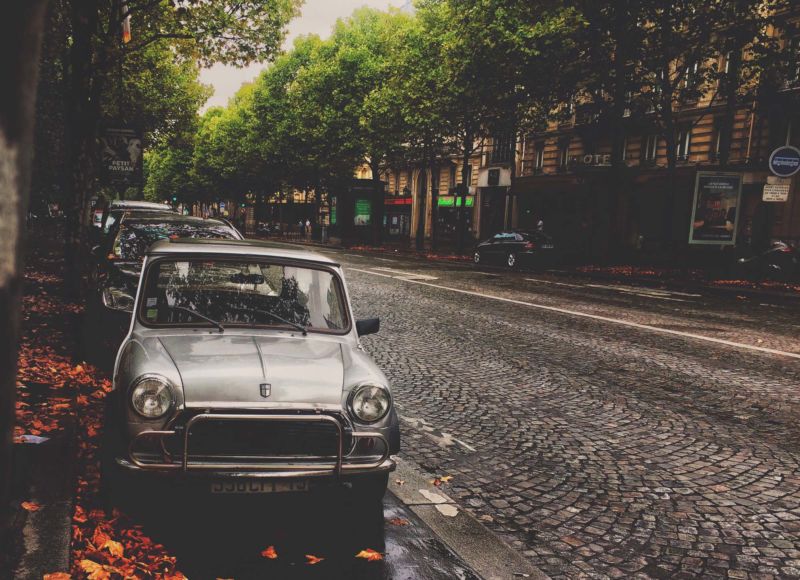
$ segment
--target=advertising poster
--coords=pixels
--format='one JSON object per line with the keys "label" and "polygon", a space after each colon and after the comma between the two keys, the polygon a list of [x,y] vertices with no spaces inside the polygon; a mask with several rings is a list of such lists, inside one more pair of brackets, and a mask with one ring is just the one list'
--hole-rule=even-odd
{"label": "advertising poster", "polygon": [[354,224],[357,226],[367,226],[371,224],[371,206],[372,208],[371,200],[365,199],[356,199],[355,204],[355,211]]}
{"label": "advertising poster", "polygon": [[101,160],[101,170],[105,184],[118,184],[130,186],[139,185],[143,182],[143,143],[141,133],[134,129],[122,127],[109,126],[102,128],[99,140]]}
{"label": "advertising poster", "polygon": [[689,244],[735,245],[742,183],[742,174],[730,173],[698,172],[696,182],[694,201],[689,239]]}

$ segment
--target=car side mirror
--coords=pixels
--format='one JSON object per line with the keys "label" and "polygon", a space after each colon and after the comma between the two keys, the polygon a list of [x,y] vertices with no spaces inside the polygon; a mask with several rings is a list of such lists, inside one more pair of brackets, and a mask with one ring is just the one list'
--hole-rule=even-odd
{"label": "car side mirror", "polygon": [[358,336],[362,336],[370,334],[373,334],[378,332],[380,328],[380,318],[369,318],[369,319],[356,320],[356,328]]}

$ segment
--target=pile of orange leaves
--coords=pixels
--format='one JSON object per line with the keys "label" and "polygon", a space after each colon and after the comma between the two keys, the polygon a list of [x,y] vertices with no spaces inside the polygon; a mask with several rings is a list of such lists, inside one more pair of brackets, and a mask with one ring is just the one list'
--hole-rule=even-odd
{"label": "pile of orange leaves", "polygon": [[[26,295],[23,300],[23,328],[18,359],[16,418],[14,434],[15,442],[30,442],[30,438],[52,438],[62,433],[69,422],[75,422],[77,441],[77,473],[75,505],[72,530],[72,569],[69,573],[58,570],[44,576],[50,580],[85,578],[96,580],[123,578],[151,578],[174,580],[185,577],[176,568],[175,558],[168,554],[164,547],[155,543],[122,513],[107,514],[96,506],[99,484],[98,450],[103,401],[112,384],[98,369],[85,363],[75,364],[70,355],[73,345],[75,315],[80,314],[82,307],[65,299],[55,289],[62,283],[59,276],[41,271],[34,266],[26,271]],[[34,501],[24,501],[20,506],[27,511],[36,511],[45,507]]]}

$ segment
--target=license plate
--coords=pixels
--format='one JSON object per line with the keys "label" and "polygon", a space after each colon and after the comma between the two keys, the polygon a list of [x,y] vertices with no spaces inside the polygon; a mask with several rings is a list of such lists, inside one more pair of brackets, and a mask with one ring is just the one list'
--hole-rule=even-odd
{"label": "license plate", "polygon": [[211,494],[259,494],[307,491],[309,487],[308,480],[293,480],[289,481],[275,480],[252,480],[238,481],[233,480],[229,481],[211,482]]}
{"label": "license plate", "polygon": [[542,249],[553,249],[554,246],[551,244],[544,244],[540,247],[542,247]]}

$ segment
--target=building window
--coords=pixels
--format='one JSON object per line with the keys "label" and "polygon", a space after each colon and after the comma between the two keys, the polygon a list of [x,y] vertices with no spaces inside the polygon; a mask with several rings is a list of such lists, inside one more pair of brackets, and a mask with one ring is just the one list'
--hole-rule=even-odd
{"label": "building window", "polygon": [[642,151],[641,160],[644,162],[650,163],[654,162],[656,158],[659,138],[657,134],[651,134],[644,137],[642,145]]}
{"label": "building window", "polygon": [[699,77],[698,73],[699,67],[699,62],[695,62],[686,66],[684,72],[684,76],[682,84],[683,88],[691,90],[697,88],[699,81]]}
{"label": "building window", "polygon": [[787,70],[786,87],[794,87],[800,85],[800,36],[795,36],[788,41],[787,52],[789,60],[789,66]]}
{"label": "building window", "polygon": [[678,160],[688,160],[691,150],[691,126],[685,126],[678,129],[676,143],[676,155]]}
{"label": "building window", "polygon": [[564,172],[568,168],[569,160],[569,143],[565,143],[560,146],[559,151],[559,170]]}
{"label": "building window", "polygon": [[509,163],[512,157],[513,145],[513,138],[509,135],[499,135],[492,138],[492,147],[490,157],[490,163],[494,164],[501,163]]}
{"label": "building window", "polygon": [[535,143],[534,168],[534,172],[538,173],[543,172],[544,164],[545,141]]}

